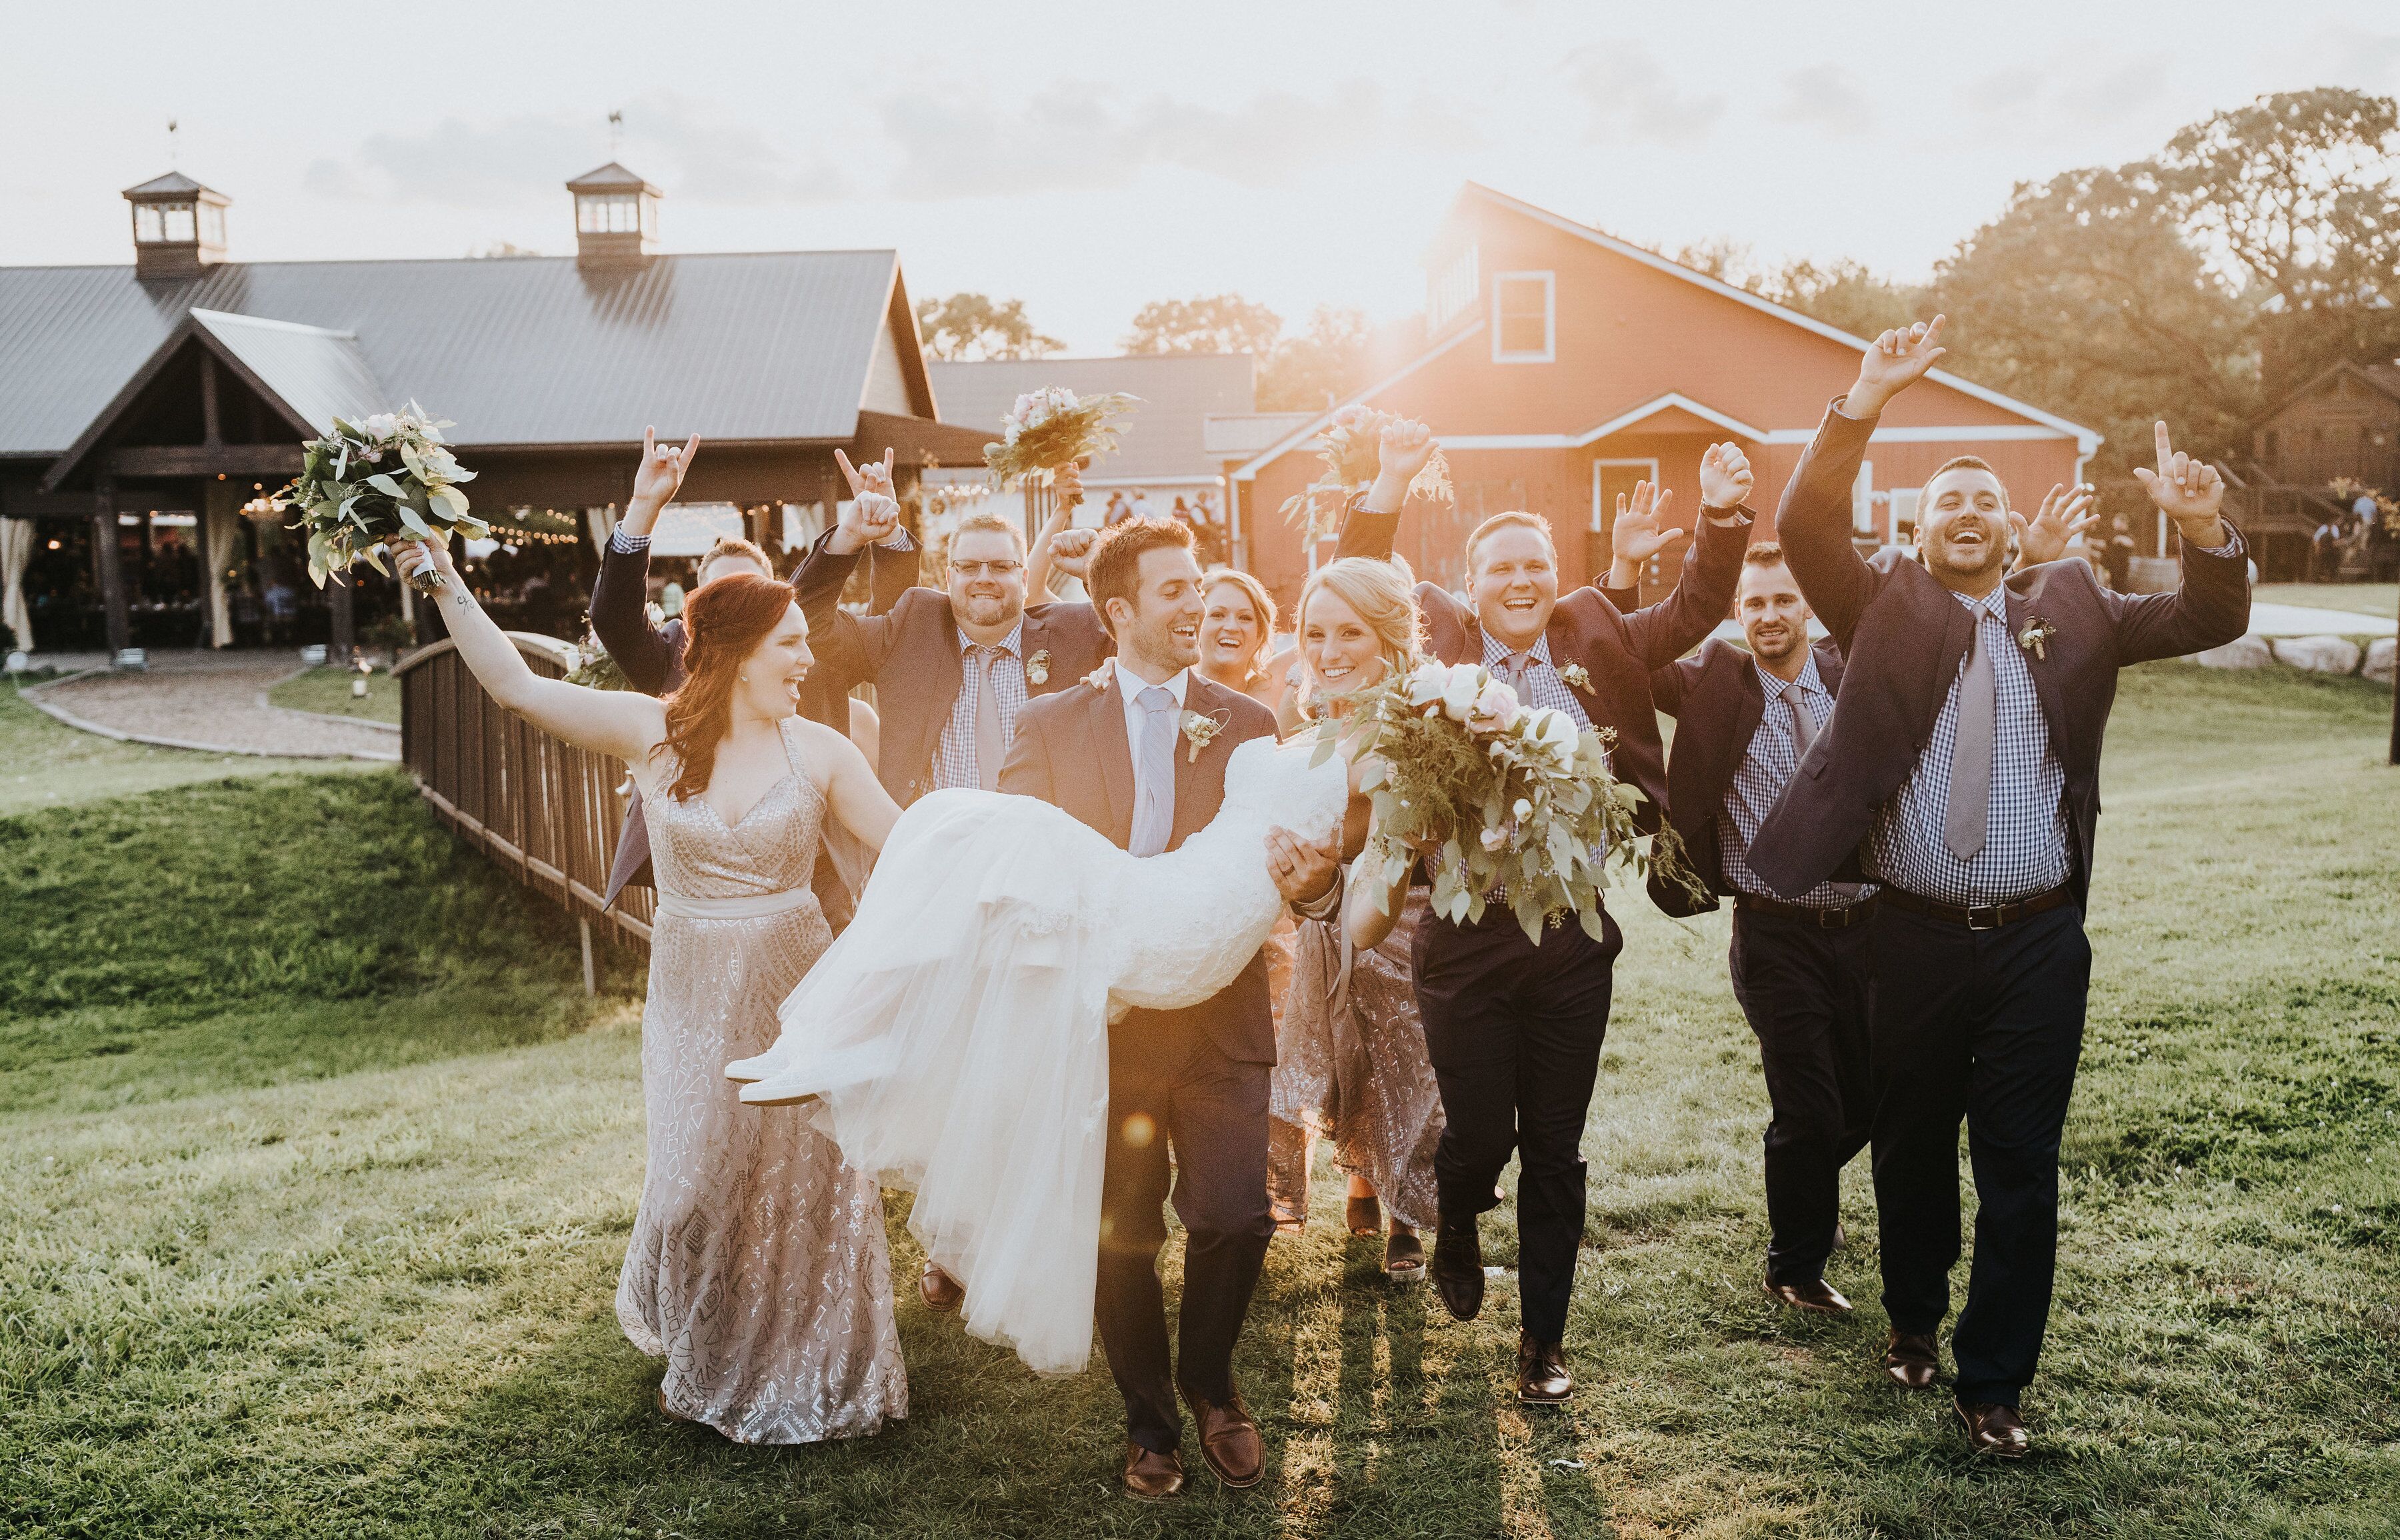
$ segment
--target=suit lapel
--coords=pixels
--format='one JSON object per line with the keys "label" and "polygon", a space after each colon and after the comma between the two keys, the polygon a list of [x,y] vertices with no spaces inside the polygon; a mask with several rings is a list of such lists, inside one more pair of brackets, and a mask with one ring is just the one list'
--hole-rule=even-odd
{"label": "suit lapel", "polygon": [[1074,680],[1056,681],[1052,673],[1046,673],[1043,680],[1036,681],[1032,676],[1033,667],[1032,661],[1036,656],[1050,649],[1048,630],[1043,620],[1029,610],[1024,617],[1019,639],[1020,656],[1027,669],[1027,688],[1029,699],[1071,685]]}
{"label": "suit lapel", "polygon": [[1111,667],[1107,686],[1094,693],[1086,719],[1093,741],[1094,758],[1098,762],[1110,812],[1110,834],[1121,848],[1129,844],[1135,799],[1134,771],[1125,717],[1125,705],[1114,667]]}
{"label": "suit lapel", "polygon": [[922,718],[915,724],[916,763],[930,765],[937,749],[940,733],[948,720],[965,680],[961,648],[964,641],[946,600],[937,609],[927,611],[937,616],[936,623],[927,628],[933,634],[932,657],[925,661]]}
{"label": "suit lapel", "polygon": [[[1223,689],[1194,672],[1188,675],[1185,712],[1214,720],[1220,729],[1195,756],[1179,729],[1175,757],[1174,813],[1178,840],[1214,816],[1215,803],[1221,800],[1223,763],[1234,748],[1223,729],[1231,725],[1232,704]],[[1210,804],[1205,816],[1200,812],[1203,801]]]}
{"label": "suit lapel", "polygon": [[[2063,726],[2065,719],[2062,702],[2058,699],[2056,683],[2046,659],[2030,649],[2020,649],[2033,684],[2054,749],[2064,760],[2066,742]],[[2032,617],[2031,602],[2008,586],[2005,590],[2005,608],[2010,645],[2015,646],[2014,638],[2023,634]],[[2057,645],[2055,637],[2044,648]]]}

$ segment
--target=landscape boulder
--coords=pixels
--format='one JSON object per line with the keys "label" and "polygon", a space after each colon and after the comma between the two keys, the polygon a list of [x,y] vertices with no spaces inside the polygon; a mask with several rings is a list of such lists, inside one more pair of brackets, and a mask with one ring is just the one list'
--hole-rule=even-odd
{"label": "landscape boulder", "polygon": [[2390,637],[2372,640],[2366,647],[2362,672],[2364,677],[2380,684],[2393,685],[2395,678],[2395,657],[2400,655],[2400,643]]}
{"label": "landscape boulder", "polygon": [[2356,672],[2360,662],[2360,648],[2347,639],[2333,635],[2308,636],[2278,639],[2271,644],[2274,656],[2288,665],[2312,672],[2346,675]]}
{"label": "landscape boulder", "polygon": [[2194,655],[2193,661],[2204,667],[2222,669],[2255,669],[2266,667],[2273,659],[2267,641],[2256,635],[2244,635],[2226,644]]}

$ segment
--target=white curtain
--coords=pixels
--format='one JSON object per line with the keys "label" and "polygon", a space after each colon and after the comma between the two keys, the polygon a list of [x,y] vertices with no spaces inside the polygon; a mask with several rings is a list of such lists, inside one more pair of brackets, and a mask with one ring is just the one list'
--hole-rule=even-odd
{"label": "white curtain", "polygon": [[31,520],[0,518],[0,620],[11,632],[16,648],[31,653],[34,643],[29,610],[22,591],[21,580],[34,543],[34,527]]}
{"label": "white curtain", "polygon": [[588,508],[586,511],[587,526],[597,553],[605,557],[608,541],[620,521],[614,504],[604,507]]}
{"label": "white curtain", "polygon": [[209,600],[212,648],[231,647],[235,637],[230,619],[226,574],[236,562],[241,538],[240,514],[237,508],[213,506],[221,501],[230,502],[230,497],[221,499],[212,484],[205,515],[205,559],[208,565]]}

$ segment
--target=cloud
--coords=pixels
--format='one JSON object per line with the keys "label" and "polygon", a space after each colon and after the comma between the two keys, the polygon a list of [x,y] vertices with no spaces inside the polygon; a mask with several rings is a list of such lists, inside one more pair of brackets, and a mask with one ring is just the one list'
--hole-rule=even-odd
{"label": "cloud", "polygon": [[2044,72],[2031,64],[2005,69],[1970,83],[1962,94],[1966,102],[1977,111],[1990,113],[2011,113],[2031,108],[2040,95],[2045,79]]}
{"label": "cloud", "polygon": [[1568,55],[1565,63],[1570,86],[1589,105],[1590,116],[1586,139],[1594,143],[1631,139],[1668,143],[1691,143],[1706,136],[1725,108],[1723,95],[1684,91],[1641,43],[1628,40],[1585,46]]}
{"label": "cloud", "polygon": [[1302,170],[1397,142],[1455,148],[1473,140],[1472,129],[1455,115],[1427,102],[1395,112],[1375,82],[1355,79],[1313,95],[1266,90],[1233,111],[1159,96],[1126,104],[1098,86],[1060,81],[1012,105],[932,93],[893,98],[882,105],[883,129],[900,157],[892,189],[905,198],[924,198],[1124,186],[1152,166],[1172,166],[1214,174],[1249,187],[1282,183]]}
{"label": "cloud", "polygon": [[1784,76],[1785,100],[1768,114],[1779,121],[1817,129],[1836,137],[1858,137],[1873,127],[1875,116],[1872,104],[1846,68],[1829,61],[1793,72]]}
{"label": "cloud", "polygon": [[[566,181],[611,158],[606,128],[561,116],[521,116],[481,125],[450,118],[416,134],[369,134],[348,158],[316,160],[307,169],[303,184],[312,196],[383,202],[487,207],[519,205],[530,193],[558,193]],[[641,100],[626,108],[625,143],[614,156],[674,195],[719,205],[817,202],[843,196],[848,184],[829,162],[789,156],[757,129],[705,104],[664,95]]]}

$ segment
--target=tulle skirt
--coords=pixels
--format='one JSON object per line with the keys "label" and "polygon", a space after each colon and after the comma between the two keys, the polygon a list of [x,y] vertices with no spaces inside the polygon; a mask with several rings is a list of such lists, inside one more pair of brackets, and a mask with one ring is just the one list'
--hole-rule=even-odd
{"label": "tulle skirt", "polygon": [[810,1114],[852,1165],[917,1194],[909,1227],[932,1259],[965,1286],[964,1325],[976,1336],[1008,1346],[1039,1373],[1080,1372],[1090,1357],[1108,1093],[1109,982],[1120,970],[1111,947],[1127,917],[1114,914],[1132,857],[1060,810],[1033,798],[959,790],[936,792],[909,808],[893,831],[852,923],[780,1009],[784,1035],[770,1052],[728,1067],[748,1102],[775,1102],[813,1096]]}

